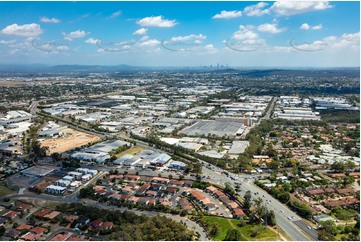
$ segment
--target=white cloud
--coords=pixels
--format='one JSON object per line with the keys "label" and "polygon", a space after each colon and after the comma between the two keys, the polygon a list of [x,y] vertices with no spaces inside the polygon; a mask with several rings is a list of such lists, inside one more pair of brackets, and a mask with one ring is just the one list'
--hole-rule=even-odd
{"label": "white cloud", "polygon": [[86,40],[85,39],[85,43],[92,44],[97,44],[100,40],[99,39],[89,38]]}
{"label": "white cloud", "polygon": [[254,31],[255,27],[256,26],[250,25],[246,26],[242,25],[240,25],[238,31],[234,32],[231,38],[223,41],[223,42],[229,50],[234,50],[242,52],[245,52],[254,51],[265,47],[266,43],[264,39],[260,38],[258,34]]}
{"label": "white cloud", "polygon": [[258,26],[258,30],[261,32],[274,33],[280,33],[285,31],[286,30],[285,28],[279,29],[281,28],[277,28],[277,24],[273,24],[265,23],[267,24],[263,24]]}
{"label": "white cloud", "polygon": [[313,30],[321,30],[323,28],[322,24],[318,24],[320,25],[313,26],[312,29]]}
{"label": "white cloud", "polygon": [[339,37],[335,36],[332,36],[326,37],[320,40],[312,41],[314,42],[309,42],[293,40],[290,44],[294,49],[301,51],[337,51],[343,50],[346,51],[353,50],[351,51],[358,50],[359,50],[360,46],[360,33],[358,32],[359,33],[348,34],[344,34]]}
{"label": "white cloud", "polygon": [[191,41],[198,44],[202,43],[207,37],[204,35],[200,34],[198,35],[193,34],[186,36],[181,36],[173,37],[172,36],[171,41],[176,42],[189,42]]}
{"label": "white cloud", "polygon": [[307,23],[303,23],[300,27],[301,30],[321,30],[323,28],[322,24],[317,25],[315,26],[311,26]]}
{"label": "white cloud", "polygon": [[217,52],[217,48],[215,48],[213,44],[209,44],[205,46],[204,45],[203,50],[204,50],[210,53],[212,53]]}
{"label": "white cloud", "polygon": [[323,39],[324,42],[329,42],[328,45],[331,46],[333,47],[331,48],[342,48],[349,49],[347,48],[354,49],[359,49],[360,47],[360,33],[358,32],[359,33],[347,34],[343,34],[342,36],[335,39],[327,38]]}
{"label": "white cloud", "polygon": [[300,27],[301,30],[309,30],[310,28],[310,27],[307,23],[303,23]]}
{"label": "white cloud", "polygon": [[17,42],[14,40],[10,40],[8,41],[4,40],[0,40],[0,44],[5,44],[3,45],[11,44]]}
{"label": "white cloud", "polygon": [[242,16],[242,12],[240,11],[228,11],[224,10],[222,11],[218,14],[215,15],[211,18],[216,19],[227,19],[240,17]]}
{"label": "white cloud", "polygon": [[55,18],[41,17],[40,20],[41,22],[48,23],[60,23],[61,21],[59,19]]}
{"label": "white cloud", "polygon": [[261,16],[269,13],[271,11],[268,9],[264,9],[268,4],[269,3],[261,2],[254,5],[249,6],[244,9],[244,14],[246,14],[248,16]]}
{"label": "white cloud", "polygon": [[66,40],[72,41],[73,39],[82,38],[89,34],[90,34],[90,32],[86,32],[82,30],[76,30],[78,31],[74,31],[68,34],[64,33],[63,33],[65,41]]}
{"label": "white cloud", "polygon": [[147,40],[150,39],[149,36],[144,36],[138,41],[143,42]]}
{"label": "white cloud", "polygon": [[289,16],[303,13],[313,11],[323,10],[326,9],[334,7],[328,3],[330,2],[322,1],[305,1],[301,2],[297,1],[278,1],[273,4],[270,9],[271,10],[280,15],[282,15]]}
{"label": "white cloud", "polygon": [[144,27],[167,27],[167,28],[175,26],[177,24],[176,20],[171,20],[163,19],[163,16],[153,16],[149,17],[146,17],[137,21],[136,23],[141,26]]}
{"label": "white cloud", "polygon": [[0,34],[17,36],[30,37],[35,37],[39,35],[43,32],[40,26],[40,25],[33,23],[29,24],[20,25],[16,24],[13,24],[6,27],[0,31]]}
{"label": "white cloud", "polygon": [[121,15],[122,12],[121,11],[118,11],[114,12],[110,17],[109,15],[108,19],[112,19],[117,17]]}
{"label": "white cloud", "polygon": [[142,35],[147,34],[148,29],[146,28],[141,28],[139,29],[134,32],[133,31],[133,35]]}
{"label": "white cloud", "polygon": [[158,40],[154,39],[150,39],[139,43],[138,46],[141,47],[154,47],[160,44],[161,42]]}
{"label": "white cloud", "polygon": [[251,29],[255,28],[252,26],[248,26],[240,25],[238,31],[234,32],[232,37],[237,40],[245,40],[258,39],[258,34],[256,33]]}

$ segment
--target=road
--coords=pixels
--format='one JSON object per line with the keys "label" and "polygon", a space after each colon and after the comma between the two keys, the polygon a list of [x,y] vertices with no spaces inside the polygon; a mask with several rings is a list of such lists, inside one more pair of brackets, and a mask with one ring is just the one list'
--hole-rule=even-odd
{"label": "road", "polygon": [[[241,190],[238,194],[243,197],[246,191],[251,190],[253,195],[257,192],[261,196],[264,201],[269,201],[267,206],[270,210],[274,210],[278,226],[293,240],[298,241],[308,241],[312,238],[315,239],[314,236],[307,237],[306,234],[310,235],[310,229],[306,228],[303,226],[297,226],[297,221],[303,221],[300,217],[286,206],[252,183],[254,182],[249,178],[252,176],[245,174],[240,175],[229,172],[230,176],[237,178],[233,180],[221,173],[226,170],[217,167],[218,172],[215,172],[203,166],[203,172],[210,175],[209,181],[223,185],[227,182],[230,182],[234,187],[236,182],[240,182],[240,186]],[[276,102],[276,98],[273,98],[271,102],[270,107],[266,113],[261,119],[269,119],[272,111]],[[157,149],[149,147],[148,143],[137,140],[133,141],[137,141],[137,145],[148,149],[157,150]],[[115,134],[113,134],[123,139],[133,140],[132,138],[126,137],[124,133],[120,132]],[[97,135],[101,134],[105,136],[105,133],[100,133],[96,132]],[[209,164],[204,161],[201,161],[203,164]],[[313,236],[316,232],[318,231],[312,231]],[[109,169],[104,167],[104,170]],[[93,133],[88,131],[86,132]],[[160,172],[154,171],[158,173]],[[296,224],[294,223],[296,220]],[[215,168],[214,166],[211,167]]]}
{"label": "road", "polygon": [[[267,204],[268,210],[274,210],[278,226],[293,240],[298,241],[309,241],[311,238],[306,237],[301,230],[308,235],[308,228],[300,227],[296,226],[293,221],[303,221],[297,214],[292,211],[285,205],[281,203],[276,199],[271,196],[266,192],[262,189],[256,186],[251,178],[254,175],[242,174],[235,174],[228,172],[235,180],[231,179],[222,173],[223,170],[220,168],[215,168],[219,171],[216,172],[205,167],[203,167],[203,173],[207,174],[211,177],[207,181],[215,182],[221,185],[224,185],[224,183],[229,182],[234,186],[237,181],[240,185],[240,190],[239,195],[243,197],[249,189],[252,193],[253,198],[260,197],[266,202],[271,201]],[[260,195],[255,195],[256,192]]]}
{"label": "road", "polygon": [[37,109],[37,107],[40,101],[33,101],[29,107],[29,111],[31,114],[35,114]]}
{"label": "road", "polygon": [[260,120],[265,119],[269,119],[272,111],[274,108],[275,102],[276,104],[277,97],[272,97],[272,100],[269,108],[266,113]]}
{"label": "road", "polygon": [[153,216],[164,216],[172,219],[179,222],[181,221],[187,225],[187,227],[200,234],[199,240],[204,241],[208,240],[205,232],[202,227],[193,221],[186,218],[175,215],[157,212],[149,211],[130,210],[129,208],[123,207],[118,207],[111,205],[102,204],[94,201],[84,201],[76,198],[58,197],[39,194],[19,194],[15,195],[7,196],[7,198],[12,199],[38,199],[57,202],[64,203],[77,203],[89,206],[110,210],[115,210],[123,212],[126,211],[131,211],[138,215]]}

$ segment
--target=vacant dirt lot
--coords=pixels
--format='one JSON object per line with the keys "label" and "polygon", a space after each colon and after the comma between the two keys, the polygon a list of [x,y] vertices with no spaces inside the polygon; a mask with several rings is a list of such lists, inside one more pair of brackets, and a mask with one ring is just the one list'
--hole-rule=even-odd
{"label": "vacant dirt lot", "polygon": [[60,179],[56,177],[46,177],[42,179],[39,182],[34,185],[34,187],[38,188],[42,193],[44,192],[47,186],[53,185],[54,182]]}
{"label": "vacant dirt lot", "polygon": [[47,146],[49,147],[49,154],[52,154],[57,152],[59,153],[64,152],[71,149],[94,142],[98,141],[101,139],[97,136],[91,135],[77,131],[76,131],[72,129],[68,128],[63,130],[64,135],[63,137],[47,139],[41,141],[41,145],[42,147]]}
{"label": "vacant dirt lot", "polygon": [[137,146],[133,147],[120,153],[116,154],[117,159],[118,158],[123,156],[127,154],[134,155],[144,150],[144,148],[142,147]]}

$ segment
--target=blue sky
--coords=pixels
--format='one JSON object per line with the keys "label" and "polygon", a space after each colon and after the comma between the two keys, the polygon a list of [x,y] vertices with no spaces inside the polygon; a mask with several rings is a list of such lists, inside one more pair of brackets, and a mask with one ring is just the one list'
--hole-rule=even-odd
{"label": "blue sky", "polygon": [[218,63],[231,66],[308,67],[360,66],[359,53],[360,9],[359,2],[305,2],[282,1],[278,2],[34,2],[0,2],[0,63],[90,64],[108,65],[125,64],[143,66],[194,66],[216,64]]}

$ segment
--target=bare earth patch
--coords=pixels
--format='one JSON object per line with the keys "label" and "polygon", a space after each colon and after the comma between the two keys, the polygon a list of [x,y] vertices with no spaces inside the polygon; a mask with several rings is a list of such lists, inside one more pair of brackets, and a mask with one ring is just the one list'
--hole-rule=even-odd
{"label": "bare earth patch", "polygon": [[84,133],[68,128],[63,130],[64,135],[63,137],[47,139],[41,141],[41,146],[43,147],[48,146],[49,148],[49,154],[65,152],[65,151],[81,146],[91,143],[99,141],[101,139],[97,136]]}

